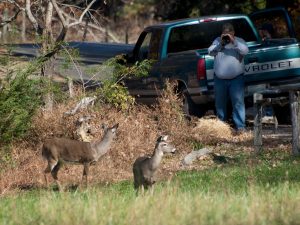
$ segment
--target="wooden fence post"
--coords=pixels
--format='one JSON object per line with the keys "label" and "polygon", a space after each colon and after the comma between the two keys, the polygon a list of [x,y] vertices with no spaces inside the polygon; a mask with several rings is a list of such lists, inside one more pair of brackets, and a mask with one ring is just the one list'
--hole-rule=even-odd
{"label": "wooden fence post", "polygon": [[263,95],[258,93],[254,93],[253,97],[255,114],[254,123],[254,144],[255,152],[256,154],[260,154],[262,151],[262,105]]}
{"label": "wooden fence post", "polygon": [[297,91],[289,91],[289,99],[291,115],[292,129],[292,153],[295,157],[296,156],[300,155],[300,150],[299,131],[299,99]]}

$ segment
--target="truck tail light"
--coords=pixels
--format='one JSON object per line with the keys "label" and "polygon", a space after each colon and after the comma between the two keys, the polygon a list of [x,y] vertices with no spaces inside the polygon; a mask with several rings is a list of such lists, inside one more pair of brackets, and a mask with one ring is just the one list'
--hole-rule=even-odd
{"label": "truck tail light", "polygon": [[198,60],[197,69],[197,78],[198,80],[202,80],[206,79],[206,72],[205,59],[203,58]]}

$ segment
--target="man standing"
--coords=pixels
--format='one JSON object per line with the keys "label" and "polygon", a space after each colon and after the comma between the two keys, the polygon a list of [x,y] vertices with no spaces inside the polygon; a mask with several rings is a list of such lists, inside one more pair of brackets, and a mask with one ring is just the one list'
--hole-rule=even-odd
{"label": "man standing", "polygon": [[217,116],[220,120],[225,121],[227,120],[227,102],[229,97],[231,101],[233,110],[232,118],[238,133],[245,131],[245,115],[244,92],[244,57],[248,52],[249,50],[246,43],[242,38],[236,37],[233,25],[229,23],[223,25],[221,37],[216,38],[208,49],[209,55],[214,56],[214,79],[215,101]]}

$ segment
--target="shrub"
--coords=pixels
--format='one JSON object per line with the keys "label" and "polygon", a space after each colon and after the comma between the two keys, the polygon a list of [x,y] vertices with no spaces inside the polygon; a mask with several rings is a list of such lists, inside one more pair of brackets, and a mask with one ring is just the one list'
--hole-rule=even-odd
{"label": "shrub", "polygon": [[112,104],[113,106],[122,110],[127,110],[130,106],[134,104],[135,101],[133,97],[129,95],[128,91],[124,84],[124,79],[129,79],[143,77],[148,76],[150,70],[154,61],[152,60],[145,60],[140,62],[136,62],[136,63],[132,65],[128,64],[126,57],[123,55],[120,55],[108,60],[101,66],[103,71],[107,73],[104,79],[101,80],[101,87],[96,91],[100,95],[100,99],[105,102]]}
{"label": "shrub", "polygon": [[25,71],[19,71],[15,76],[7,78],[7,83],[6,81],[3,89],[0,93],[0,143],[9,143],[14,140],[23,137],[30,126],[32,117],[37,108],[42,104],[41,93],[42,92],[40,86],[41,80],[28,79],[28,76],[33,69],[33,65],[29,65],[30,69],[26,69]]}

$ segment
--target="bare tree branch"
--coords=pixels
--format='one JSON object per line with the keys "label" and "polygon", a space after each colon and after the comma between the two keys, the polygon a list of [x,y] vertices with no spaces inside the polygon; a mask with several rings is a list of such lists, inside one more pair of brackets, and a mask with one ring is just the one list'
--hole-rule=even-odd
{"label": "bare tree branch", "polygon": [[52,30],[51,26],[53,14],[53,4],[50,2],[48,2],[47,10],[46,13],[45,22],[45,26],[47,34],[48,35],[52,38]]}
{"label": "bare tree branch", "polygon": [[62,24],[63,28],[67,28],[68,24],[65,18],[64,18],[62,10],[61,10],[57,4],[56,0],[51,0],[52,3],[55,9]]}
{"label": "bare tree branch", "polygon": [[46,27],[51,26],[52,19],[53,13],[53,4],[50,2],[48,2],[48,5],[46,13],[46,20],[45,18]]}
{"label": "bare tree branch", "polygon": [[31,4],[30,0],[26,0],[26,4],[25,8],[27,16],[29,20],[33,25],[38,35],[42,35],[43,31],[43,29],[39,24],[33,15],[31,11]]}
{"label": "bare tree branch", "polygon": [[85,14],[89,11],[92,6],[96,1],[97,0],[93,0],[85,9],[82,13],[78,21],[73,23],[69,24],[69,27],[77,25],[81,23]]}
{"label": "bare tree branch", "polygon": [[16,6],[18,10],[17,11],[13,16],[7,19],[6,19],[0,23],[0,27],[6,26],[5,25],[10,23],[14,21],[14,19],[15,21],[17,17],[20,12],[24,10],[25,9],[21,7],[16,1],[12,0],[6,0],[3,2],[7,2]]}
{"label": "bare tree branch", "polygon": [[[107,30],[104,28],[99,26],[94,23],[89,23],[88,26],[89,27],[93,29],[97,30],[103,33],[107,32],[109,37],[115,42],[120,42],[120,39],[116,36],[109,30]],[[76,20],[76,19],[70,16],[64,12],[62,12],[65,18],[67,18],[72,21]],[[82,22],[78,25],[85,26],[85,23]]]}
{"label": "bare tree branch", "polygon": [[7,3],[14,4],[18,9],[25,10],[14,0],[4,0],[4,2],[9,2]]}
{"label": "bare tree branch", "polygon": [[[68,14],[66,17],[66,14],[58,5],[56,0],[51,0],[52,3],[55,10],[56,11],[61,22],[63,27],[60,33],[57,38],[56,42],[58,41],[62,41],[65,37],[67,32],[70,27],[81,24],[84,17],[86,13],[88,13],[92,6],[97,0],[95,0],[91,1],[89,5],[85,8],[78,20],[74,19],[76,18],[70,17]],[[68,22],[70,19],[74,21],[76,22],[70,23]]]}
{"label": "bare tree branch", "polygon": [[17,9],[19,10],[15,13],[16,14],[11,17],[7,19],[6,19],[0,23],[0,27],[1,27],[14,21],[14,19],[15,21],[18,15],[22,10],[21,9]]}
{"label": "bare tree branch", "polygon": [[88,11],[89,11],[92,6],[97,0],[93,0],[85,9],[82,13],[79,19],[75,22],[68,24],[64,16],[63,17],[63,12],[59,7],[57,4],[56,0],[51,0],[52,3],[58,15],[60,20],[61,20],[63,27],[69,28],[76,25],[80,24],[82,22],[83,18]]}

